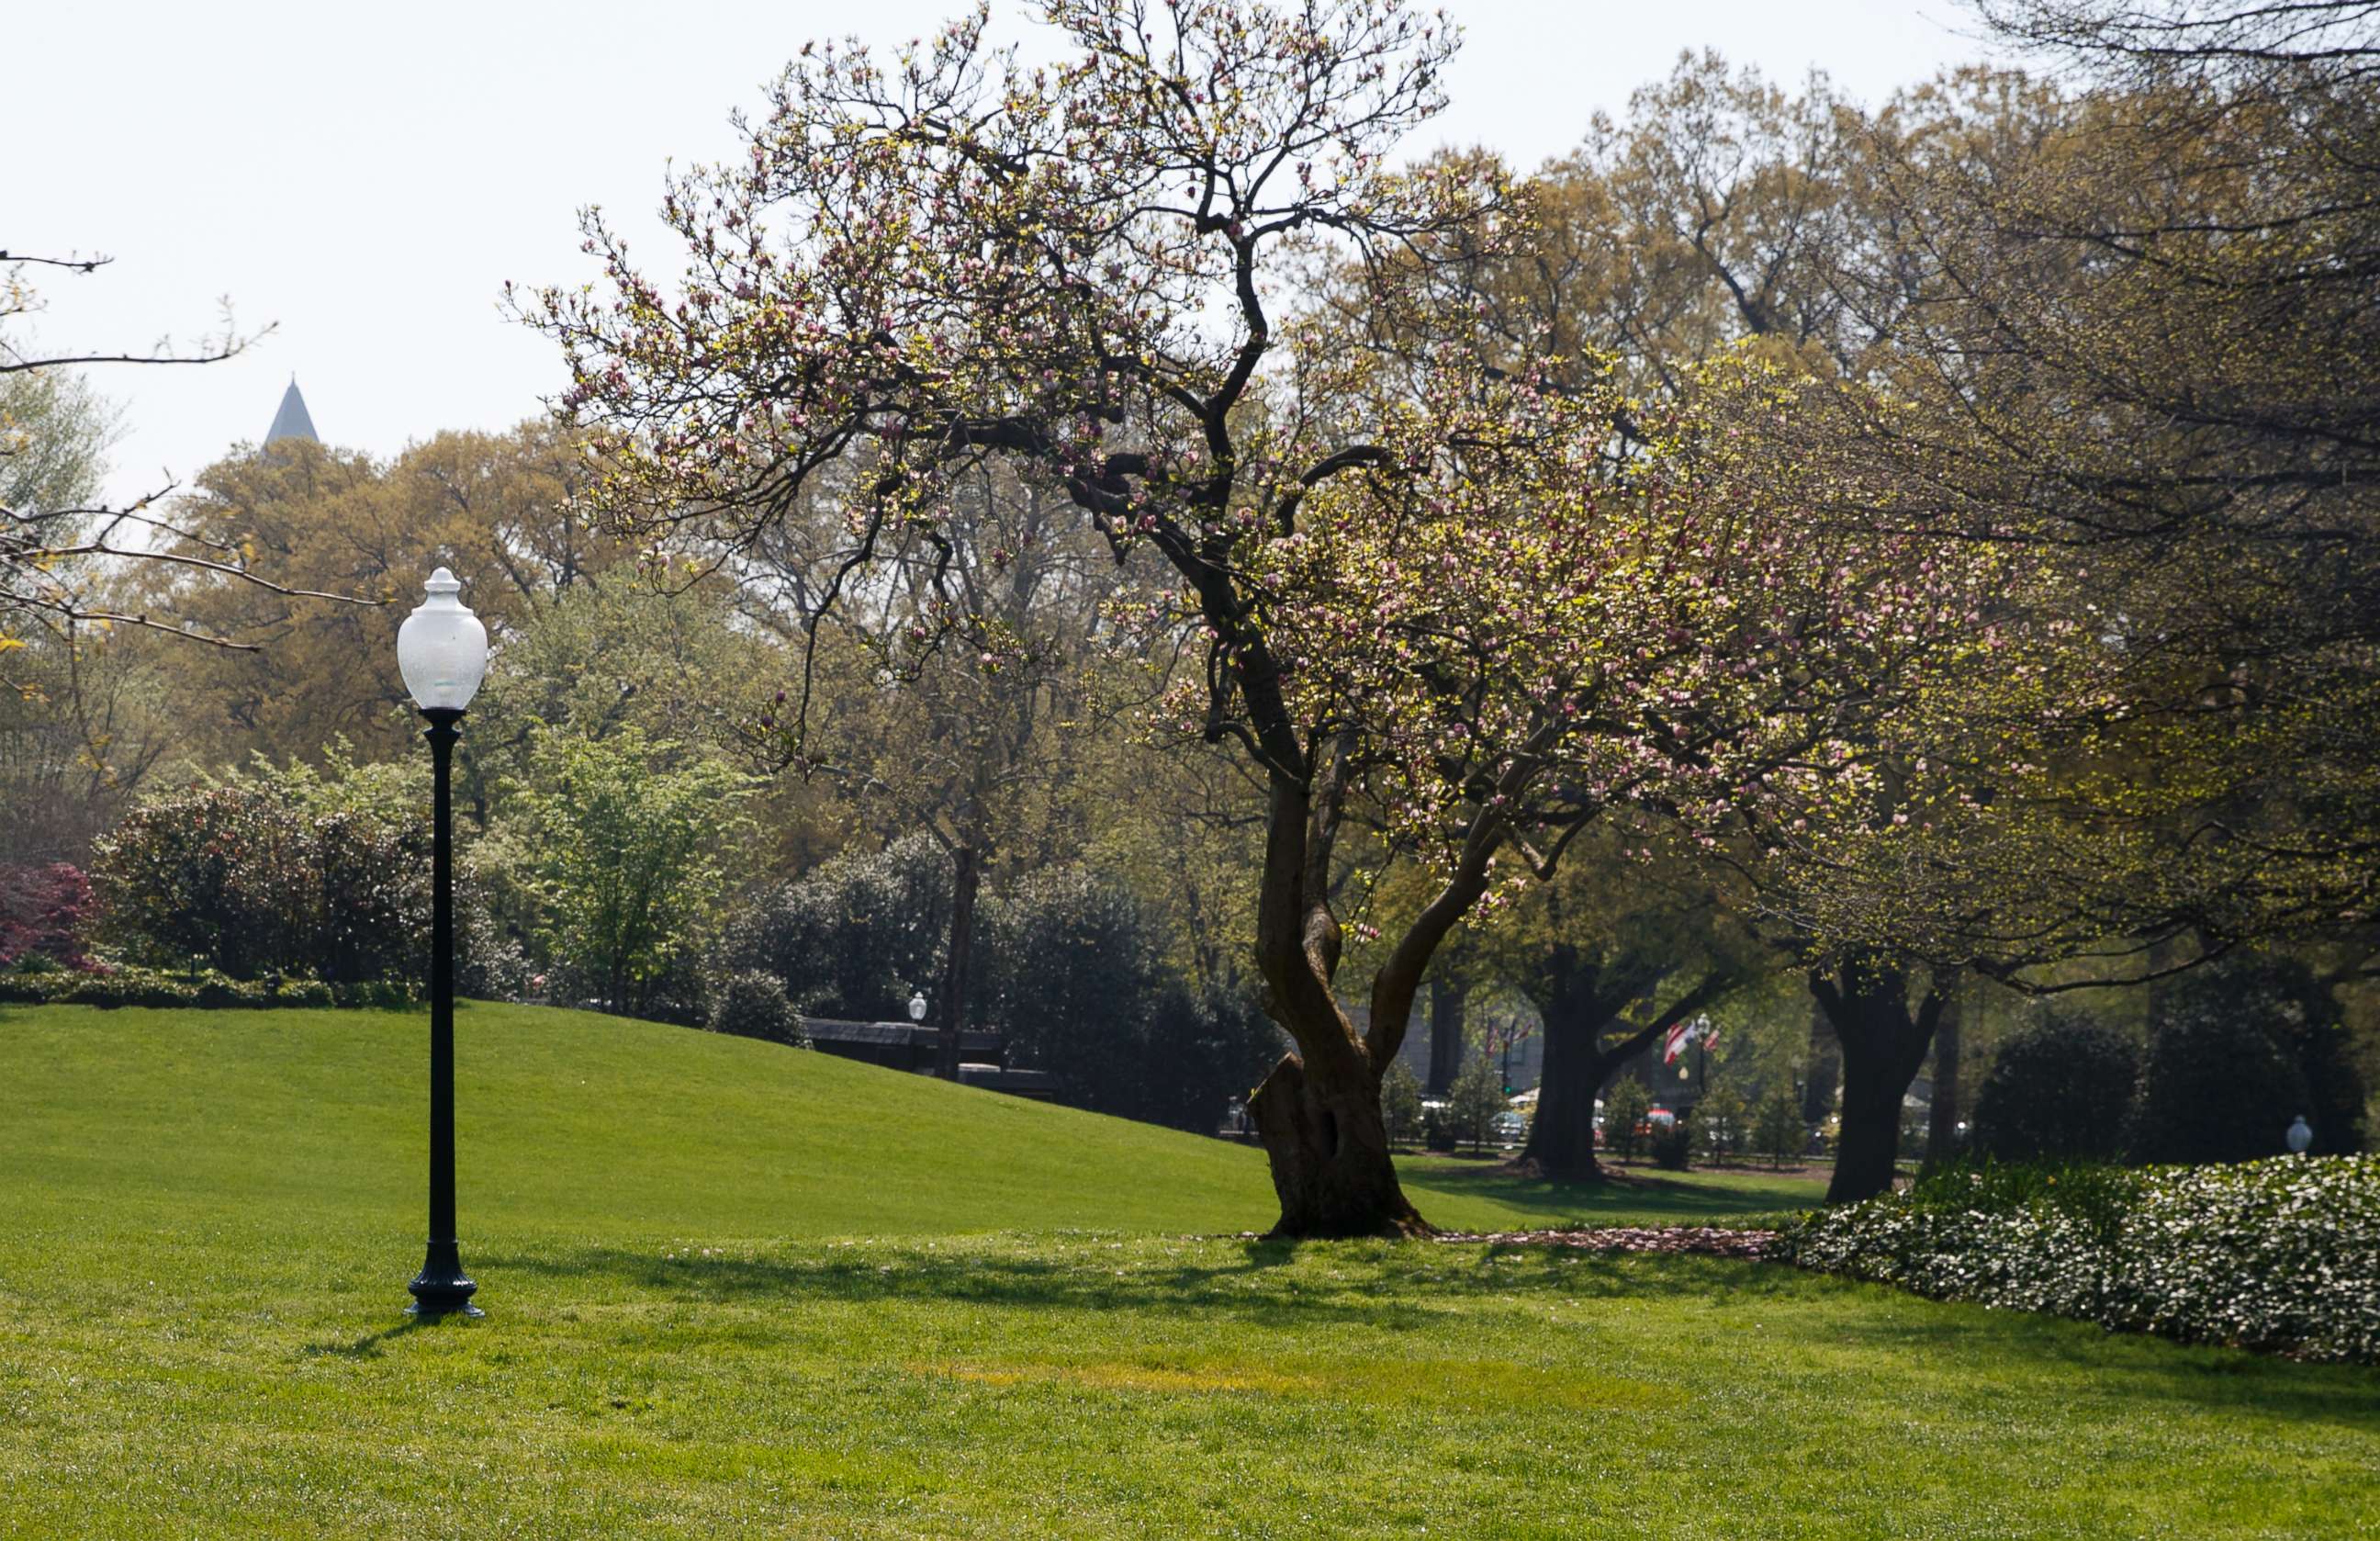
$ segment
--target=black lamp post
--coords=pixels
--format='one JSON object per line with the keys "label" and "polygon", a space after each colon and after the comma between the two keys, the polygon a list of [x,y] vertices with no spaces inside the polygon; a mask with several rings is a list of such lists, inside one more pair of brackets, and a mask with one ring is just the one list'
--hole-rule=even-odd
{"label": "black lamp post", "polygon": [[461,586],[447,568],[439,567],[424,585],[429,598],[406,619],[397,637],[400,671],[425,720],[433,760],[433,904],[431,973],[431,1035],[429,1237],[424,1265],[408,1287],[419,1317],[484,1314],[469,1302],[478,1286],[462,1269],[455,1221],[453,1071],[454,977],[450,769],[459,722],[484,673],[488,647],[484,626],[457,598]]}

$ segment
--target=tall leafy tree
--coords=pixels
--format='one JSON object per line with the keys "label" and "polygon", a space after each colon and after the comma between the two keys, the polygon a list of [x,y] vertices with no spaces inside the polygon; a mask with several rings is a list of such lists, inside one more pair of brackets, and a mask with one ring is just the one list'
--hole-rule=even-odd
{"label": "tall leafy tree", "polygon": [[[759,616],[806,649],[804,688],[758,726],[756,747],[774,763],[829,783],[885,839],[923,831],[952,867],[943,977],[929,984],[941,1033],[940,1073],[957,1078],[961,1025],[969,1020],[979,895],[1002,862],[1059,861],[1078,853],[1050,849],[1050,814],[1081,773],[1085,739],[1109,724],[1093,704],[1098,686],[1118,678],[1100,662],[1116,629],[1107,612],[1125,582],[1122,566],[1060,495],[995,462],[954,484],[941,520],[894,533],[865,573],[855,568],[868,537],[832,507],[783,522],[735,560]],[[820,649],[835,690],[819,699]]]}
{"label": "tall leafy tree", "polygon": [[1888,368],[1896,406],[1853,424],[1853,443],[1937,494],[1916,508],[1998,510],[2005,537],[2087,552],[2100,631],[2125,661],[2126,725],[2108,731],[2069,796],[2105,838],[2153,842],[2154,862],[2061,861],[2059,881],[2119,921],[2113,934],[2175,933],[2157,967],[2177,966],[2263,935],[2328,928],[2369,913],[2374,890],[2380,688],[2372,617],[2380,613],[2380,552],[2372,474],[2380,388],[2371,295],[2380,268],[2379,22],[2360,4],[2199,6],[2106,0],[1993,0],[1980,8],[2002,37],[2059,65],[2071,93],[2017,157],[1928,156],[1915,139],[1884,147],[1875,180],[1897,263],[1924,291],[1923,326],[1907,331]]}
{"label": "tall leafy tree", "polygon": [[721,759],[682,753],[679,745],[651,742],[633,727],[601,741],[550,730],[537,742],[526,778],[513,790],[505,826],[490,837],[532,903],[535,930],[543,953],[575,983],[594,990],[612,1010],[639,1013],[693,999],[692,965],[716,926],[749,822],[736,806],[749,794],[747,780]]}
{"label": "tall leafy tree", "polygon": [[[549,426],[533,422],[505,435],[443,432],[382,464],[360,454],[293,439],[232,455],[203,471],[192,491],[171,504],[179,551],[236,550],[311,592],[279,592],[201,567],[151,575],[144,601],[183,632],[228,644],[225,648],[157,655],[187,706],[186,723],[200,754],[221,762],[260,751],[281,757],[317,755],[337,736],[375,756],[399,752],[415,729],[392,660],[396,631],[431,568],[444,564],[465,576],[468,601],[485,618],[498,645],[568,595],[598,583],[618,564],[619,544],[584,530],[567,505],[591,473],[578,445]],[[319,598],[333,591],[377,601],[367,607]]]}

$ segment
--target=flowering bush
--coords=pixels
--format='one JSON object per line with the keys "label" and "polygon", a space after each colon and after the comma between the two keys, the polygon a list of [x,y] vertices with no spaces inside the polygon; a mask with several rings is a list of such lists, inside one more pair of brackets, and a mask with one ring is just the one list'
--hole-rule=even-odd
{"label": "flowering bush", "polygon": [[2380,1364],[2380,1156],[2282,1158],[2233,1165],[2136,1169],[1975,1166],[1950,1170],[1900,1193],[1806,1216],[1780,1232],[1774,1255],[1810,1268],[1899,1285],[1925,1295],[2064,1315],[2119,1329],[2277,1352],[2310,1359]]}
{"label": "flowering bush", "polygon": [[236,978],[255,979],[275,972],[354,980],[418,974],[427,952],[429,866],[425,821],[314,806],[288,776],[268,773],[154,798],[134,810],[99,847],[91,880],[103,935],[132,960],[171,970],[193,955]]}
{"label": "flowering bush", "polygon": [[[114,956],[176,977],[193,961],[237,980],[321,979],[347,996],[385,981],[394,990],[364,990],[363,1004],[400,1001],[422,983],[430,951],[431,864],[427,779],[412,765],[357,766],[334,752],[325,770],[265,764],[206,785],[166,793],[138,807],[98,846],[84,910]],[[466,853],[458,863],[455,926],[457,984],[464,993],[489,999],[516,995],[525,971],[518,949],[487,911],[481,846]]]}
{"label": "flowering bush", "polygon": [[90,906],[90,884],[82,872],[67,863],[0,866],[0,967],[57,966],[75,970],[89,966],[79,931]]}

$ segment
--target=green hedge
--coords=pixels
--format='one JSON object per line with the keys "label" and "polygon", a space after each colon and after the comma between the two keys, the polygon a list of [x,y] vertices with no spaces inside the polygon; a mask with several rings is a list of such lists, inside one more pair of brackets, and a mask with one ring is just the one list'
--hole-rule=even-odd
{"label": "green hedge", "polygon": [[2063,1315],[2117,1329],[2288,1353],[2308,1359],[2380,1364],[2380,1156],[2280,1158],[2241,1164],[2148,1169],[1981,1167],[1951,1169],[1900,1193],[1802,1217],[1780,1232],[1774,1254],[1805,1268],[1898,1285],[1929,1296]]}
{"label": "green hedge", "polygon": [[335,987],[311,979],[238,981],[211,969],[192,973],[128,967],[102,972],[0,973],[0,1003],[86,1005],[103,1008],[131,1007],[229,1009],[318,1007],[401,1008],[415,999],[402,983],[371,981]]}

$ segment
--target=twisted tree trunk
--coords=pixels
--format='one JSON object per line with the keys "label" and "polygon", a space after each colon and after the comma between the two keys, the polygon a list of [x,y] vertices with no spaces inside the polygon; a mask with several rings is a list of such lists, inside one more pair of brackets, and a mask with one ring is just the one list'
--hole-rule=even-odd
{"label": "twisted tree trunk", "polygon": [[1329,875],[1346,784],[1346,746],[1327,741],[1315,757],[1310,782],[1274,769],[1257,918],[1257,963],[1266,981],[1268,1011],[1296,1044],[1254,1093],[1248,1106],[1267,1154],[1281,1212],[1271,1234],[1287,1238],[1425,1233],[1431,1230],[1402,1193],[1390,1155],[1379,1098],[1381,1074],[1403,1041],[1423,973],[1439,942],[1483,892],[1501,828],[1491,814],[1478,817],[1451,877],[1397,941],[1375,975],[1368,1030],[1359,1035],[1333,992],[1342,933],[1329,902]]}
{"label": "twisted tree trunk", "polygon": [[1430,1229],[1402,1193],[1392,1160],[1379,1104],[1378,1077],[1353,1044],[1345,1054],[1325,1049],[1283,1057],[1251,1098],[1249,1109],[1268,1158],[1281,1211],[1271,1234],[1287,1238],[1425,1233]]}

